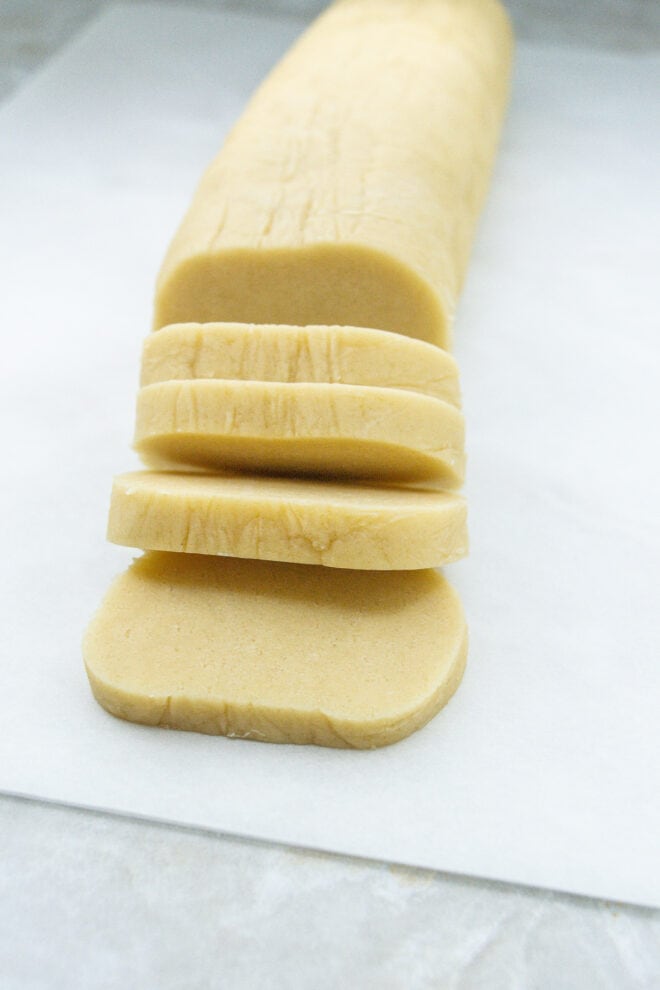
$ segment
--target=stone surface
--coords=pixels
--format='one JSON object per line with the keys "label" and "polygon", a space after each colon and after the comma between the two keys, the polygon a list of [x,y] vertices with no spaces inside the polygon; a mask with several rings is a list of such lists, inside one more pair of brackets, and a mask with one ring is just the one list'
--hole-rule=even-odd
{"label": "stone surface", "polygon": [[[655,0],[576,0],[537,0],[532,4],[527,0],[504,0],[513,20],[517,36],[522,39],[632,51],[656,49],[660,44],[660,4]],[[32,71],[63,44],[90,19],[108,4],[106,0],[0,0],[0,99],[5,97]],[[327,0],[193,0],[192,6],[217,10],[221,8],[278,11],[284,14],[309,15],[310,19],[327,6]],[[160,0],[176,4],[178,0]]]}
{"label": "stone surface", "polygon": [[124,987],[199,990],[221,986],[237,990],[331,990],[342,987],[376,990],[451,988],[455,990],[619,990],[660,987],[660,913],[650,911],[292,849],[4,797],[0,802],[3,867],[0,873],[0,984],[4,989],[96,990]]}

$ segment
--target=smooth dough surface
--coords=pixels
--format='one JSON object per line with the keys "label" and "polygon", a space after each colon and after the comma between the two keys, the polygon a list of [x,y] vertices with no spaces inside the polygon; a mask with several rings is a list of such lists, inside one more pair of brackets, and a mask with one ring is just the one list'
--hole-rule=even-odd
{"label": "smooth dough surface", "polygon": [[460,406],[458,370],[452,355],[436,346],[396,334],[367,328],[313,326],[309,327],[221,323],[170,325],[148,336],[142,348],[141,386],[171,380],[204,378],[311,383],[335,383],[397,388],[421,392]]}
{"label": "smooth dough surface", "polygon": [[466,654],[466,627],[459,598],[443,577],[433,570],[399,572],[347,571],[293,564],[153,552],[136,561],[111,587],[86,633],[82,650],[91,687],[98,702],[115,716],[145,724],[282,743],[313,743],[325,746],[371,748],[395,742],[423,725],[448,701],[461,680]]}
{"label": "smooth dough surface", "polygon": [[123,474],[114,480],[108,527],[109,541],[142,549],[229,556],[371,570],[413,569],[441,566],[467,554],[466,501],[456,493],[338,484],[333,482],[283,478],[143,472]]}
{"label": "smooth dough surface", "polygon": [[508,92],[512,37],[505,12],[497,0],[339,0],[320,16],[263,83],[200,182],[190,208],[167,253],[158,279],[154,328],[185,321],[228,321],[304,325],[353,325],[393,331],[448,347],[453,314],[492,166]]}
{"label": "smooth dough surface", "polygon": [[199,468],[362,478],[376,483],[384,481],[429,481],[445,487],[459,487],[464,476],[464,423],[460,411],[444,401],[412,392],[355,385],[286,383],[199,379],[158,383],[140,388],[137,405],[135,447],[147,466],[164,469],[185,465]]}

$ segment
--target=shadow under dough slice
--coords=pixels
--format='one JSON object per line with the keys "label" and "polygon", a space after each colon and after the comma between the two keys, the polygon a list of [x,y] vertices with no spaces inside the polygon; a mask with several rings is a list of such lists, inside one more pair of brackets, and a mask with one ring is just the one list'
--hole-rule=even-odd
{"label": "shadow under dough slice", "polygon": [[263,324],[217,323],[182,323],[166,327],[149,335],[142,346],[141,386],[163,381],[187,379],[210,379],[349,384],[406,389],[433,396],[459,406],[460,394],[457,365],[453,357],[437,346],[395,333],[351,326],[290,326]]}
{"label": "shadow under dough slice", "polygon": [[421,727],[449,700],[460,682],[466,660],[467,634],[460,599],[444,578],[433,569],[403,572],[348,571],[302,565],[153,552],[144,555],[113,583],[87,631],[82,648],[94,697],[113,715],[138,723],[272,742],[360,748],[371,748],[393,743]]}
{"label": "shadow under dough slice", "polygon": [[375,481],[429,481],[448,488],[460,487],[464,474],[464,421],[459,409],[437,398],[396,389],[340,384],[233,381],[201,379],[155,383],[139,390],[137,405],[135,447],[144,462],[152,468],[169,469],[184,465],[205,469],[360,478]]}
{"label": "shadow under dough slice", "polygon": [[108,527],[108,540],[119,544],[143,549],[230,556],[323,565],[342,568],[386,570],[438,567],[467,554],[466,500],[457,493],[352,484],[306,479],[211,475],[144,471],[125,474],[114,479]]}

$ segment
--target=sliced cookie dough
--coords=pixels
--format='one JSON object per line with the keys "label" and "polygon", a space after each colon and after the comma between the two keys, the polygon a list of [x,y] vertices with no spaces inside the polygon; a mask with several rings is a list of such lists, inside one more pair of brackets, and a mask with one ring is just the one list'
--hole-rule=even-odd
{"label": "sliced cookie dough", "polygon": [[461,405],[457,364],[449,353],[433,345],[394,333],[357,327],[311,326],[307,327],[226,323],[185,323],[166,327],[148,336],[142,349],[141,386],[171,380],[208,378],[215,379],[312,383],[336,383],[398,388],[419,392],[442,399],[456,406]]}
{"label": "sliced cookie dough", "polygon": [[301,479],[146,472],[122,474],[113,483],[107,538],[112,542],[137,548],[322,565],[341,568],[377,570],[411,569],[441,566],[467,554],[466,501],[456,493],[380,487]]}
{"label": "sliced cookie dough", "polygon": [[116,717],[151,725],[273,742],[361,748],[371,748],[393,743],[421,727],[448,701],[460,682],[466,658],[466,627],[459,597],[441,575],[432,570],[399,572],[355,571],[219,557],[150,552],[135,562],[111,587],[86,633],[82,650],[91,686],[97,701]]}
{"label": "sliced cookie dough", "polygon": [[260,87],[203,178],[164,261],[158,280],[154,327],[185,321],[229,321],[302,325],[354,325],[398,332],[448,347],[452,320],[491,171],[507,99],[512,42],[507,16],[497,0],[343,0],[332,5],[299,40]]}
{"label": "sliced cookie dough", "polygon": [[464,475],[464,427],[462,415],[455,407],[439,399],[401,390],[349,385],[259,382],[200,379],[157,383],[141,388],[138,394],[135,447],[147,466],[164,469],[185,465],[205,469],[360,478],[372,481],[430,481],[446,487],[459,487]]}

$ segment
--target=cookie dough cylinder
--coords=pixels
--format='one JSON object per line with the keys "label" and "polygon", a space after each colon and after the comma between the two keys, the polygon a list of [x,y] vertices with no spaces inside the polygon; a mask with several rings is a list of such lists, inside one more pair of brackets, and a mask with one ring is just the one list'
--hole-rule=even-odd
{"label": "cookie dough cylinder", "polygon": [[421,727],[448,701],[460,682],[466,658],[466,627],[459,598],[443,577],[433,570],[400,572],[342,571],[323,567],[153,552],[136,561],[111,587],[85,636],[82,653],[95,699],[112,714],[131,721],[205,733],[283,743],[304,743],[335,747],[372,748],[393,743]]}
{"label": "cookie dough cylinder", "polygon": [[498,0],[337,0],[309,29],[264,82],[203,177],[165,259],[158,279],[154,328],[187,321],[351,325],[397,332],[447,347],[450,342],[452,318],[465,271],[478,215],[488,184],[507,97],[512,39],[507,18]]}

